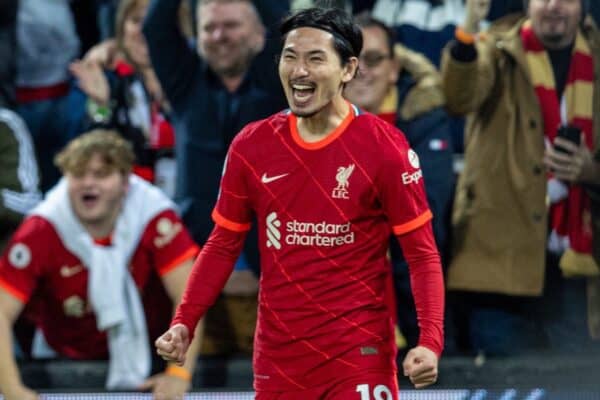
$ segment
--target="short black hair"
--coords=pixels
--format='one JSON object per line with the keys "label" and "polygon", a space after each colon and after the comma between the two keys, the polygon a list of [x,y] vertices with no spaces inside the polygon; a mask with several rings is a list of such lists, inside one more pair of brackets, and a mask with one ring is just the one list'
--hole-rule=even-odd
{"label": "short black hair", "polygon": [[381,29],[385,34],[390,57],[393,57],[394,53],[394,47],[396,40],[396,35],[395,31],[380,20],[374,17],[368,13],[361,13],[355,17],[354,22],[361,28],[367,28],[376,27]]}
{"label": "short black hair", "polygon": [[303,9],[289,16],[283,20],[280,26],[280,31],[282,39],[282,45],[285,41],[288,33],[295,29],[303,27],[310,27],[323,30],[332,34],[334,39],[333,47],[338,54],[343,65],[347,64],[351,57],[359,57],[360,53],[362,49],[363,41],[361,30],[353,21],[351,16],[343,10],[338,8],[314,8]]}

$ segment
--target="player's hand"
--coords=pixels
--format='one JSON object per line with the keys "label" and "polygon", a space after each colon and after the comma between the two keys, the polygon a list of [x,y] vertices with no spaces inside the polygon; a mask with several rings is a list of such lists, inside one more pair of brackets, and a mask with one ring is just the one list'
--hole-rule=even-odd
{"label": "player's hand", "polygon": [[152,390],[153,400],[183,400],[186,392],[191,388],[191,382],[181,378],[163,373],[160,373],[149,378],[138,388],[142,391],[147,391]]}
{"label": "player's hand", "polygon": [[190,344],[190,337],[188,329],[184,324],[177,324],[172,327],[155,341],[155,345],[157,350],[157,354],[161,356],[165,361],[172,362],[180,366],[184,364],[185,360],[185,356]]}
{"label": "player's hand", "polygon": [[[544,156],[544,164],[554,175],[558,179],[567,182],[582,182],[596,184],[600,184],[600,166],[593,158],[591,151],[587,148],[582,134],[580,145],[578,145],[561,137],[557,137],[554,142],[554,146],[547,146]],[[558,151],[555,146],[563,148],[567,153]]]}
{"label": "player's hand", "polygon": [[409,351],[404,360],[403,367],[404,376],[409,377],[410,381],[417,389],[425,387],[436,382],[438,375],[438,357],[434,352],[422,346],[417,346]]}
{"label": "player's hand", "polygon": [[480,22],[484,20],[487,16],[489,12],[491,4],[491,0],[466,0],[465,8],[465,20],[463,25],[463,29],[470,33],[477,33],[479,30],[479,26]]}
{"label": "player's hand", "polygon": [[8,389],[4,394],[4,400],[39,400],[39,397],[37,393],[23,385],[18,386],[13,388]]}

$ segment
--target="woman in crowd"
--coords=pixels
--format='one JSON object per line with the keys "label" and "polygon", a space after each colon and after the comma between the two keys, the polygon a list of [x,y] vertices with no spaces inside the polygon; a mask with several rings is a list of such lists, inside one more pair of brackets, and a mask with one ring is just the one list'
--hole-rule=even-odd
{"label": "woman in crowd", "polygon": [[[133,144],[136,155],[135,173],[161,187],[169,196],[173,198],[175,175],[173,155],[174,135],[173,128],[169,121],[169,107],[150,62],[147,45],[141,29],[149,0],[124,0],[119,3],[116,15],[115,30],[115,39],[104,42],[92,49],[83,60],[71,64],[71,71],[79,81],[79,86],[87,95],[87,127],[101,127],[115,129]],[[180,13],[182,26],[189,32],[189,24],[184,23],[188,11],[186,6]]]}

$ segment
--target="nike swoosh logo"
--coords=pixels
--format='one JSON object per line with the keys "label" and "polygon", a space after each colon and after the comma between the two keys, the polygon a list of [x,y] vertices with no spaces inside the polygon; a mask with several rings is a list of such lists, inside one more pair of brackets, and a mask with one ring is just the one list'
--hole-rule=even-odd
{"label": "nike swoosh logo", "polygon": [[264,183],[266,184],[282,178],[290,174],[288,173],[269,177],[264,173],[261,178],[262,183]]}

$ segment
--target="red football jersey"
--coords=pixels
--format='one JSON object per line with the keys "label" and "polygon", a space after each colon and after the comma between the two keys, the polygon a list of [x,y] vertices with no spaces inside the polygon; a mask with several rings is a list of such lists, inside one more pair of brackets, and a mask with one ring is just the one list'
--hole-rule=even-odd
{"label": "red football jersey", "polygon": [[212,216],[216,223],[230,230],[241,231],[247,230],[254,215],[258,222],[261,269],[258,322],[255,338],[254,361],[255,389],[283,391],[303,389],[369,368],[396,371],[392,316],[387,306],[391,269],[386,257],[390,233],[402,234],[422,226],[432,218],[427,204],[418,157],[410,148],[402,133],[394,127],[370,114],[363,114],[352,105],[352,111],[339,127],[320,142],[304,143],[297,131],[297,120],[293,114],[285,112],[247,126],[233,141],[226,162],[218,201]]}
{"label": "red football jersey", "polygon": [[[96,320],[88,300],[88,272],[78,257],[66,249],[51,223],[39,216],[33,216],[26,219],[14,235],[0,262],[0,287],[24,303],[30,303],[36,324],[41,328],[48,343],[59,354],[74,359],[102,359],[108,356],[106,334],[96,329]],[[153,274],[164,275],[183,262],[197,254],[198,249],[176,214],[171,209],[160,213],[149,222],[130,262],[130,272],[142,295]]]}

